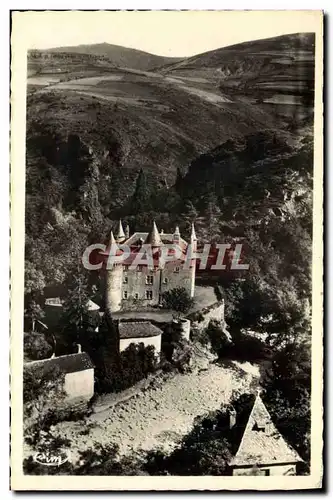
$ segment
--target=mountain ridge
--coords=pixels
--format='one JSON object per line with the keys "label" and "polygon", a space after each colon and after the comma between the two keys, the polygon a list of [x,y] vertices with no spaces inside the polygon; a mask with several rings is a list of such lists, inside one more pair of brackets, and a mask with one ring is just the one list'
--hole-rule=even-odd
{"label": "mountain ridge", "polygon": [[116,65],[135,69],[150,70],[154,68],[168,63],[180,61],[182,58],[163,56],[161,56],[147,52],[141,50],[108,43],[99,43],[95,44],[81,44],[77,46],[53,47],[42,52],[49,53],[68,53],[85,54],[97,56],[105,56]]}

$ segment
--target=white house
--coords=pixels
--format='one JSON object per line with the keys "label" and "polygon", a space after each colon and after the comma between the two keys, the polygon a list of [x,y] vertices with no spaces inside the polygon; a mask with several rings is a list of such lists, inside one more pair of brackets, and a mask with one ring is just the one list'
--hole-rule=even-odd
{"label": "white house", "polygon": [[24,364],[24,370],[32,371],[37,377],[56,367],[64,374],[64,390],[66,393],[65,404],[74,405],[88,402],[94,394],[94,366],[88,354],[81,351],[80,344],[78,353],[49,358],[47,359],[29,362]]}

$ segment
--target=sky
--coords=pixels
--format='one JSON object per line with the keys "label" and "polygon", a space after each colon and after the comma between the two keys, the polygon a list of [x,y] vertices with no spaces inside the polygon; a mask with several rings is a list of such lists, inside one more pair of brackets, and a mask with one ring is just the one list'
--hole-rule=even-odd
{"label": "sky", "polygon": [[[246,41],[277,36],[282,34],[314,31],[314,27],[319,11],[283,11],[118,11],[114,12],[102,11],[89,12],[81,11],[57,11],[21,12],[15,13],[22,25],[22,36],[26,36],[28,48],[43,49],[83,44],[108,43],[137,49],[159,55],[175,57],[186,57],[218,48]],[[28,30],[23,29],[28,26]]]}

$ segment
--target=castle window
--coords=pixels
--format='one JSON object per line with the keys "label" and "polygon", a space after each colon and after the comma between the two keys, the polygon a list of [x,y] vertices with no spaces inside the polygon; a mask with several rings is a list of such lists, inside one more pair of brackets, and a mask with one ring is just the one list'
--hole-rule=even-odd
{"label": "castle window", "polygon": [[145,296],[147,300],[152,300],[153,296],[153,292],[151,290],[147,290],[145,293]]}
{"label": "castle window", "polygon": [[129,266],[127,265],[125,265],[123,266],[125,271],[128,271]]}
{"label": "castle window", "polygon": [[134,297],[135,299],[139,299],[139,294],[137,293],[135,293]]}
{"label": "castle window", "polygon": [[179,268],[178,266],[174,268],[174,273],[179,273],[180,271],[180,266]]}
{"label": "castle window", "polygon": [[153,276],[149,275],[147,275],[146,278],[146,284],[148,285],[152,285],[153,283]]}
{"label": "castle window", "polygon": [[138,272],[142,272],[142,266],[136,266],[136,271]]}
{"label": "castle window", "polygon": [[128,293],[129,292],[125,291],[123,293],[123,299],[127,299],[128,297]]}
{"label": "castle window", "polygon": [[127,284],[128,282],[128,278],[129,277],[125,276],[123,278],[123,284]]}
{"label": "castle window", "polygon": [[168,279],[169,278],[165,277],[163,279],[163,284],[168,284]]}

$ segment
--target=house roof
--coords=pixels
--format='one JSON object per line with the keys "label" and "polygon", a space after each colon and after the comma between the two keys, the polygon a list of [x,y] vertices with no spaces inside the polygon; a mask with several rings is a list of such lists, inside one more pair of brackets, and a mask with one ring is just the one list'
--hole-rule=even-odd
{"label": "house roof", "polygon": [[255,400],[236,454],[228,465],[235,466],[259,465],[276,463],[292,463],[301,462],[302,460],[295,450],[289,446],[272,422],[271,418],[259,394],[258,394]]}
{"label": "house roof", "polygon": [[142,322],[134,321],[136,322],[130,321],[119,321],[118,327],[119,331],[119,335],[120,339],[137,338],[141,338],[152,337],[157,336],[162,334],[162,330],[154,325],[148,321],[140,321]]}
{"label": "house roof", "polygon": [[29,362],[24,364],[24,369],[35,372],[37,376],[38,375],[42,375],[46,373],[56,367],[60,369],[60,371],[66,374],[71,373],[82,371],[89,369],[94,368],[94,366],[88,354],[84,352],[81,353],[78,353],[60,356],[52,358],[41,360]]}
{"label": "house roof", "polygon": [[[55,297],[53,298],[49,298],[45,300],[45,305],[50,305],[59,307],[63,307],[63,302],[65,301],[59,297]],[[86,301],[86,306],[89,311],[97,310],[101,308],[99,306],[91,300],[89,298],[87,302]],[[46,328],[47,328],[47,326],[40,322],[38,322],[42,325]]]}

